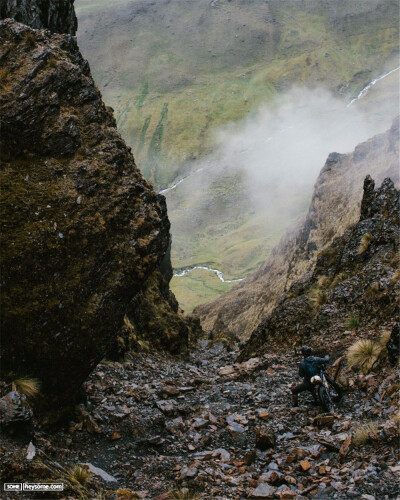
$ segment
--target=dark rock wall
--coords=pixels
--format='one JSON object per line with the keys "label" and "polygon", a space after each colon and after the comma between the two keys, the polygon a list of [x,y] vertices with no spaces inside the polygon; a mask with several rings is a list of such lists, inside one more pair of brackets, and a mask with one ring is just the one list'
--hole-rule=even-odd
{"label": "dark rock wall", "polygon": [[[1,131],[1,228],[2,239],[1,260],[1,292],[2,370],[40,378],[44,392],[59,400],[69,400],[120,334],[127,307],[138,316],[136,295],[148,288],[147,279],[159,273],[161,289],[153,291],[155,321],[162,310],[157,309],[157,294],[166,296],[172,271],[167,253],[170,245],[169,227],[165,199],[155,193],[136,167],[133,156],[117,131],[111,108],[105,106],[91,76],[88,64],[82,57],[72,35],[52,35],[47,31],[36,30],[12,20],[0,21],[0,59],[2,71],[0,99]],[[169,315],[175,315],[175,327],[169,328],[169,340],[165,343],[161,337],[151,337],[151,347],[172,345],[174,353],[186,349],[188,330],[174,308]],[[144,319],[141,330],[147,331]]]}
{"label": "dark rock wall", "polygon": [[12,18],[19,22],[30,26],[36,29],[46,28],[55,33],[68,33],[74,35],[76,34],[78,24],[73,5],[75,0],[1,0],[0,5],[0,17],[3,19],[8,18]]}

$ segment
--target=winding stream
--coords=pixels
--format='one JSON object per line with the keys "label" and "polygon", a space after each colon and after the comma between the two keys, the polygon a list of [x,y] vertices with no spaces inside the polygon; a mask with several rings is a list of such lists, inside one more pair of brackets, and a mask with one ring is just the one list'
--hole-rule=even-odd
{"label": "winding stream", "polygon": [[244,278],[235,279],[231,280],[225,280],[223,277],[223,272],[217,269],[214,269],[207,266],[192,266],[194,267],[185,268],[181,270],[174,272],[174,277],[182,277],[186,275],[190,272],[196,269],[199,269],[214,272],[220,280],[221,281],[225,283],[229,283],[238,282],[242,281]]}
{"label": "winding stream", "polygon": [[379,81],[385,78],[396,71],[400,69],[400,66],[398,67],[379,77],[378,77],[366,85],[360,92],[357,97],[353,99],[348,103],[347,107],[350,107],[352,104],[366,95],[372,86],[373,86]]}

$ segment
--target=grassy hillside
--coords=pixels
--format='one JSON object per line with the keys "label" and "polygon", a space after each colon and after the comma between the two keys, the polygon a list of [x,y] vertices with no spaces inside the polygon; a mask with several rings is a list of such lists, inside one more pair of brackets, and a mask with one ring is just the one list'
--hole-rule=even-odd
{"label": "grassy hillside", "polygon": [[[398,49],[398,8],[396,0],[327,0],[323,1],[257,0],[173,0],[117,0],[111,4],[103,0],[76,0],[76,6],[79,22],[78,39],[81,49],[88,60],[106,102],[115,109],[119,127],[124,137],[134,150],[136,161],[146,177],[159,188],[170,186],[176,180],[197,169],[204,159],[209,160],[207,172],[167,194],[173,237],[173,263],[176,268],[199,263],[214,264],[230,277],[239,277],[255,269],[266,257],[289,223],[304,212],[311,192],[312,184],[291,199],[286,211],[282,207],[260,206],[246,197],[247,183],[236,182],[238,169],[224,171],[214,154],[219,142],[218,133],[221,127],[251,117],[264,103],[272,103],[293,85],[320,86],[330,89],[343,100],[356,96],[363,86],[374,77],[393,67],[393,59]],[[195,305],[220,294],[228,285],[211,276],[208,284],[207,272],[200,271],[206,284],[198,294],[200,283],[189,275],[175,280],[174,288],[180,301],[189,311]]]}

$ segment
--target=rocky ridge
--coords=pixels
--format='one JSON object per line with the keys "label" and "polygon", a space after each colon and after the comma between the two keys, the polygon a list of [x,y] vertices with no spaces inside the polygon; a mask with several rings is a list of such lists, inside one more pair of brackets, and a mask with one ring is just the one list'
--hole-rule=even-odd
{"label": "rocky ridge", "polygon": [[32,28],[39,29],[45,28],[54,33],[67,33],[75,36],[77,30],[78,24],[73,5],[75,0],[2,0],[0,8],[0,17],[3,19],[8,18],[12,18],[21,23],[31,26]]}
{"label": "rocky ridge", "polygon": [[372,326],[376,327],[383,323],[396,320],[398,313],[398,297],[400,285],[399,266],[399,231],[400,227],[399,210],[399,193],[390,179],[385,179],[380,187],[375,190],[375,183],[368,175],[364,182],[364,190],[359,221],[351,226],[342,236],[335,239],[332,244],[318,254],[314,269],[304,274],[302,278],[294,282],[286,293],[279,298],[272,313],[266,317],[254,331],[241,354],[241,360],[269,349],[271,341],[276,341],[281,345],[293,345],[306,343],[316,335],[329,334],[333,324],[353,324],[353,328]]}
{"label": "rocky ridge", "polygon": [[330,154],[316,182],[309,210],[306,218],[290,228],[266,261],[258,271],[237,285],[234,289],[212,302],[195,308],[194,314],[199,315],[203,329],[212,332],[214,336],[227,335],[246,340],[263,319],[272,312],[277,300],[281,294],[288,291],[291,285],[314,267],[318,254],[330,245],[336,237],[342,235],[350,225],[358,220],[362,194],[363,181],[366,175],[372,175],[378,184],[386,177],[390,177],[397,186],[399,182],[398,163],[399,145],[399,118],[386,133],[378,135],[361,144],[351,154]]}
{"label": "rocky ridge", "polygon": [[[105,106],[90,73],[89,65],[81,56],[75,38],[68,34],[53,34],[47,30],[37,30],[8,18],[0,23],[1,96],[1,167],[2,199],[1,229],[3,241],[1,256],[2,277],[1,282],[2,376],[6,378],[26,376],[38,378],[47,397],[43,402],[57,413],[74,395],[92,370],[107,352],[126,350],[127,333],[123,322],[137,325],[128,335],[131,342],[148,339],[153,346],[179,353],[187,348],[189,325],[178,313],[178,306],[168,287],[172,272],[169,256],[170,238],[165,198],[155,193],[139,172],[131,152],[117,131],[112,109]],[[151,321],[142,311],[151,282],[153,304]],[[157,323],[159,309],[172,320],[166,327]]]}

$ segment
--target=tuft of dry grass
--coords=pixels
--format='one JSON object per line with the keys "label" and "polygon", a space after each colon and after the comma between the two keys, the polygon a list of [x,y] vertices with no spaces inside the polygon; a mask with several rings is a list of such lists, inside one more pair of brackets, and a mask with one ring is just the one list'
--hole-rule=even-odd
{"label": "tuft of dry grass", "polygon": [[388,330],[382,333],[378,341],[379,344],[382,349],[386,349],[387,344],[391,336],[391,332],[392,331]]}
{"label": "tuft of dry grass", "polygon": [[23,377],[12,381],[11,385],[13,391],[16,391],[24,395],[29,399],[33,399],[39,395],[40,391],[40,384],[39,379],[26,377]]}
{"label": "tuft of dry grass", "polygon": [[76,465],[69,470],[69,472],[68,477],[71,482],[77,482],[82,485],[85,485],[86,483],[89,479],[91,475],[89,468],[84,466]]}
{"label": "tuft of dry grass", "polygon": [[199,500],[203,497],[201,495],[188,489],[189,488],[183,488],[181,489],[175,489],[170,491],[169,494],[168,499],[181,500]]}
{"label": "tuft of dry grass", "polygon": [[372,367],[377,360],[382,350],[381,346],[378,343],[368,339],[360,339],[348,348],[346,355],[347,362],[349,367],[352,368],[358,367],[363,373],[367,373]]}
{"label": "tuft of dry grass", "polygon": [[378,427],[376,423],[372,422],[366,422],[368,423],[360,424],[354,427],[353,436],[353,442],[356,447],[359,447],[371,442],[380,440],[379,439]]}
{"label": "tuft of dry grass", "polygon": [[362,236],[358,250],[358,255],[360,255],[364,253],[368,248],[372,239],[372,234],[370,233],[366,233]]}
{"label": "tuft of dry grass", "polygon": [[343,272],[341,272],[336,275],[330,284],[330,286],[328,286],[332,289],[335,288],[338,284],[347,279],[348,277],[347,273]]}
{"label": "tuft of dry grass", "polygon": [[328,287],[330,283],[331,279],[328,276],[322,275],[318,277],[318,286],[323,289]]}
{"label": "tuft of dry grass", "polygon": [[326,293],[322,290],[317,287],[314,287],[310,289],[309,294],[310,299],[317,303],[318,305],[322,305],[326,303],[328,299]]}

